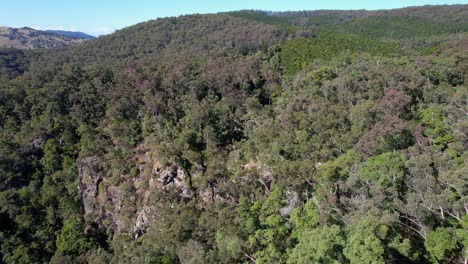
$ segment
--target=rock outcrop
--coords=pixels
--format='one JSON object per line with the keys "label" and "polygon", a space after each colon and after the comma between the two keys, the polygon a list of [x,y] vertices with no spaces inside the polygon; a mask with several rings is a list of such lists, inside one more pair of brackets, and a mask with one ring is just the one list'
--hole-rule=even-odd
{"label": "rock outcrop", "polygon": [[174,164],[167,164],[163,165],[151,156],[150,150],[134,158],[137,168],[137,175],[132,176],[128,175],[118,175],[118,181],[107,175],[105,169],[105,162],[100,158],[96,156],[89,156],[81,158],[78,163],[79,182],[79,191],[87,221],[96,223],[103,227],[111,226],[115,232],[124,232],[137,234],[143,232],[148,225],[154,221],[158,214],[152,210],[152,204],[151,197],[162,194],[171,194],[182,199],[190,199],[194,197],[195,193],[193,188],[188,184],[190,180],[182,168]]}

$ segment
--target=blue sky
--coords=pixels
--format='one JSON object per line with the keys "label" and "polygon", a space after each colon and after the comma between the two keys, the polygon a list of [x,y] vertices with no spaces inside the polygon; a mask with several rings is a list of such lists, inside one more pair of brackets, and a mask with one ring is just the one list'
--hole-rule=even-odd
{"label": "blue sky", "polygon": [[341,9],[387,9],[417,5],[452,4],[467,4],[468,0],[389,0],[383,1],[377,0],[267,0],[0,0],[0,26],[18,27],[27,26],[39,29],[57,29],[77,31],[82,31],[94,35],[106,34],[118,29],[155,18],[197,13],[210,13],[246,9],[257,9],[277,11],[296,10]]}

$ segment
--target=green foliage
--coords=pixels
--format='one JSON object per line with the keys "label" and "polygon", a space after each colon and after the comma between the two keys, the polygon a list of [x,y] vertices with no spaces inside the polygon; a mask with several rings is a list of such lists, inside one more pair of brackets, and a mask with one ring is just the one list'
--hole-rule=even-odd
{"label": "green foliage", "polygon": [[27,52],[11,48],[0,48],[0,80],[5,81],[9,81],[7,80],[13,79],[21,75],[27,70],[30,59]]}
{"label": "green foliage", "polygon": [[373,264],[380,263],[384,263],[384,248],[381,240],[377,237],[375,233],[378,226],[374,218],[368,218],[361,221],[355,226],[352,229],[349,234],[344,251],[344,255],[348,258],[351,264],[356,263],[368,263]]}
{"label": "green foliage", "polygon": [[449,143],[453,139],[453,135],[450,131],[448,124],[444,121],[444,117],[441,110],[435,107],[427,107],[429,108],[419,110],[419,123],[425,127],[424,135],[427,136],[434,145],[444,145]]}
{"label": "green foliage", "polygon": [[321,227],[309,229],[301,232],[298,238],[298,243],[292,250],[289,255],[288,262],[286,263],[332,263],[336,264],[345,262],[345,259],[342,253],[342,249],[345,243],[342,231],[340,227],[336,225],[333,225],[329,227]]}
{"label": "green foliage", "polygon": [[57,236],[57,242],[56,240],[57,247],[56,254],[61,255],[68,255],[66,254],[75,255],[79,255],[94,247],[94,242],[84,236],[82,223],[80,221],[73,219],[69,219],[65,221],[63,226],[60,232]]}
{"label": "green foliage", "polygon": [[169,264],[174,263],[174,259],[173,257],[164,255],[165,256],[149,256],[146,258],[145,259],[144,263],[147,264]]}
{"label": "green foliage", "polygon": [[42,165],[44,168],[45,172],[51,174],[61,168],[61,162],[59,150],[59,147],[56,141],[52,139],[51,139],[46,142],[46,143],[44,147],[44,155],[41,161]]}
{"label": "green foliage", "polygon": [[390,153],[385,153],[378,156],[369,158],[362,166],[359,171],[359,175],[363,181],[372,182],[384,187],[394,186],[399,187],[402,183],[404,172],[404,164],[403,159],[401,154],[397,152],[388,152]]}
{"label": "green foliage", "polygon": [[462,242],[463,248],[463,256],[464,258],[468,258],[468,215],[466,215],[462,218],[461,227],[461,228],[456,231],[456,233],[458,237]]}
{"label": "green foliage", "polygon": [[260,247],[255,253],[255,258],[258,263],[284,263],[286,258],[285,253],[285,249],[289,243],[288,239],[290,231],[286,223],[286,219],[278,212],[283,205],[283,191],[279,188],[275,188],[270,194],[266,200],[261,204],[257,202],[251,209],[258,214],[258,218],[260,226],[255,232],[255,234],[249,238],[249,241],[252,245]]}
{"label": "green foliage", "polygon": [[250,20],[263,23],[277,26],[280,28],[289,32],[293,32],[297,30],[298,28],[291,24],[287,19],[280,17],[268,14],[268,12],[258,11],[252,11],[244,10],[246,11],[229,12],[231,13],[227,13],[232,16]]}
{"label": "green foliage", "polygon": [[445,228],[437,228],[437,229],[428,233],[425,243],[426,248],[430,255],[434,263],[444,263],[457,248],[457,240],[449,230]]}
{"label": "green foliage", "polygon": [[206,262],[206,255],[207,255],[204,248],[202,244],[196,241],[191,240],[187,242],[185,246],[178,250],[177,254],[178,258],[181,263],[200,264],[202,264]]}
{"label": "green foliage", "polygon": [[224,261],[228,262],[228,260],[237,259],[242,255],[242,241],[234,234],[228,234],[226,230],[225,229],[221,229],[217,231],[216,236],[216,244],[220,255],[224,257]]}
{"label": "green foliage", "polygon": [[[249,263],[396,263],[459,262],[467,255],[466,192],[466,85],[465,34],[451,35],[464,21],[466,6],[412,8],[381,12],[354,11],[268,12],[246,11],[224,14],[186,16],[148,21],[72,48],[37,52],[0,51],[0,254],[2,263]],[[422,52],[423,47],[436,47]]]}
{"label": "green foliage", "polygon": [[288,76],[292,76],[300,70],[303,69],[315,60],[321,60],[328,61],[351,53],[366,52],[374,55],[387,56],[397,51],[395,44],[387,43],[372,39],[363,37],[358,37],[351,35],[323,31],[319,32],[318,36],[310,39],[304,38],[298,38],[285,42],[281,47],[281,61],[284,74]]}
{"label": "green foliage", "polygon": [[439,22],[431,20],[408,16],[391,16],[387,17],[383,16],[379,17],[373,17],[361,18],[338,26],[334,26],[334,29],[343,32],[355,34],[367,37],[379,38],[400,39],[422,37],[428,37],[436,35],[464,32],[468,31],[468,23],[449,23]]}
{"label": "green foliage", "polygon": [[335,182],[343,178],[347,177],[349,167],[353,162],[355,158],[355,154],[353,150],[349,150],[346,154],[342,155],[336,159],[328,162],[319,166],[317,173],[317,178],[324,181],[330,181]]}
{"label": "green foliage", "polygon": [[292,213],[290,218],[290,222],[294,224],[293,236],[298,237],[303,236],[302,234],[307,230],[315,228],[319,223],[319,215],[316,208],[315,204],[312,200],[308,200],[304,205],[303,208],[296,208]]}

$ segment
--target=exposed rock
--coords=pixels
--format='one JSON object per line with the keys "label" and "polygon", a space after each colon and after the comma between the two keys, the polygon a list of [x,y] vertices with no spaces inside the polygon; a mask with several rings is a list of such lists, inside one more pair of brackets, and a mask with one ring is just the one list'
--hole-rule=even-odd
{"label": "exposed rock", "polygon": [[[269,167],[264,165],[259,162],[250,162],[243,165],[242,164],[242,169],[249,171],[250,170],[256,171],[260,177],[256,176],[255,180],[263,186],[265,190],[265,194],[270,192],[270,187],[271,183],[273,180],[273,175]],[[245,173],[243,177],[241,179],[244,181],[248,182],[250,177],[253,177],[249,173]]]}
{"label": "exposed rock", "polygon": [[37,149],[42,149],[45,141],[45,138],[42,136],[40,136],[32,140],[31,145],[30,143],[30,147]]}
{"label": "exposed rock", "polygon": [[98,190],[99,184],[102,180],[100,173],[102,169],[102,161],[99,157],[95,156],[90,156],[82,159],[78,161],[78,173],[80,182],[78,186],[85,213],[85,215],[90,216],[94,220],[98,220],[97,218],[101,217],[101,207],[99,202],[97,198],[98,194]]}
{"label": "exposed rock", "polygon": [[[85,217],[88,221],[97,223],[101,226],[106,226],[111,225],[116,232],[121,232],[130,229],[128,221],[132,222],[122,212],[133,211],[134,203],[135,199],[134,195],[123,194],[119,186],[114,186],[110,184],[103,174],[103,162],[98,156],[89,156],[83,158],[78,161],[78,172],[80,183],[78,187],[81,197],[85,213]],[[100,190],[101,181],[103,183]]]}
{"label": "exposed rock", "polygon": [[216,193],[216,184],[214,183],[209,183],[207,187],[200,191],[199,197],[200,197],[204,205],[212,203],[216,199],[221,200],[219,199],[223,199],[218,195]]}
{"label": "exposed rock", "polygon": [[106,217],[111,219],[112,220],[112,224],[116,232],[121,232],[124,228],[124,223],[122,220],[121,213],[123,206],[121,193],[118,187],[114,186],[109,186],[106,191],[107,191],[109,199],[107,199],[111,201],[111,207],[106,209]]}
{"label": "exposed rock", "polygon": [[137,213],[136,222],[135,220],[134,230],[136,231],[140,230],[144,230],[149,223],[149,218],[148,216],[151,210],[149,209],[151,208],[145,205],[144,205],[142,209]]}
{"label": "exposed rock", "polygon": [[317,169],[320,168],[323,164],[324,163],[318,162],[315,164],[315,168]]}
{"label": "exposed rock", "polygon": [[[200,198],[200,207],[222,198],[216,194],[216,187],[214,183],[204,188],[199,188],[198,195],[194,195],[196,190],[190,186],[191,179],[183,169],[176,164],[160,164],[150,150],[140,148],[133,159],[137,168],[137,174],[133,176],[127,175],[120,175],[120,182],[117,186],[103,173],[104,169],[103,160],[95,156],[83,157],[78,161],[78,169],[80,182],[79,188],[87,220],[98,224],[104,227],[111,226],[116,233],[129,232],[134,234],[135,238],[144,233],[147,227],[158,220],[158,210],[155,206],[155,198],[166,193],[184,199]],[[194,178],[202,175],[202,167],[198,165],[193,174]]]}
{"label": "exposed rock", "polygon": [[288,205],[280,209],[280,214],[283,216],[289,216],[296,207],[297,206],[298,198],[298,192],[288,191],[286,193],[286,197],[288,204]]}
{"label": "exposed rock", "polygon": [[157,182],[160,182],[159,187],[165,190],[170,191],[176,191],[184,198],[190,198],[193,196],[193,192],[188,185],[187,182],[189,179],[187,178],[185,173],[181,168],[174,164],[166,166],[162,166],[161,167],[159,163],[155,163],[153,169],[153,174],[156,178]]}

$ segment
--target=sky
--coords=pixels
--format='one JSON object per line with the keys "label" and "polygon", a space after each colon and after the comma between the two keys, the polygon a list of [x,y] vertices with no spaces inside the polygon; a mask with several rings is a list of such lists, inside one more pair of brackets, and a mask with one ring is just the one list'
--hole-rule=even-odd
{"label": "sky", "polygon": [[0,26],[19,27],[27,26],[38,29],[56,29],[74,31],[81,31],[96,36],[110,33],[116,30],[155,18],[200,13],[212,13],[248,9],[255,9],[275,11],[311,10],[326,9],[368,9],[368,10],[397,8],[411,6],[445,4],[468,4],[468,0],[342,0],[0,0]]}

